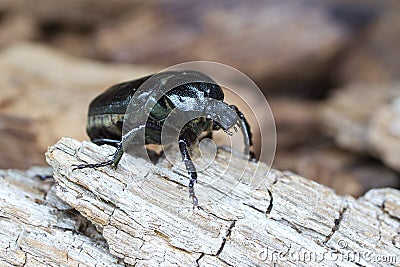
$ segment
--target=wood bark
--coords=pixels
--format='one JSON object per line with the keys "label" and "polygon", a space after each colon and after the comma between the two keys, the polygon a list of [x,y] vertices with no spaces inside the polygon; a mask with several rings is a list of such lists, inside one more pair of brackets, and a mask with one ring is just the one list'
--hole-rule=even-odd
{"label": "wood bark", "polygon": [[[238,154],[219,149],[215,159],[206,169],[201,170],[201,160],[195,164],[199,169],[198,182],[195,187],[200,205],[199,209],[193,209],[187,191],[188,177],[177,161],[180,155],[173,150],[170,159],[162,158],[156,165],[126,154],[117,169],[109,167],[94,169],[73,170],[72,164],[103,162],[114,150],[108,146],[100,147],[88,142],[81,142],[64,137],[47,151],[47,162],[53,167],[55,183],[53,187],[40,180],[29,178],[29,172],[5,171],[1,172],[2,192],[0,220],[2,232],[0,261],[6,265],[23,265],[34,266],[38,263],[61,266],[92,266],[96,265],[111,266],[125,265],[146,266],[363,266],[400,266],[400,191],[393,189],[373,189],[357,200],[349,196],[339,196],[331,189],[289,172],[270,170],[263,164],[250,163]],[[248,179],[255,173],[255,180]]]}
{"label": "wood bark", "polygon": [[123,262],[108,251],[106,241],[91,223],[66,203],[56,196],[53,178],[43,180],[36,176],[51,174],[51,168],[33,168],[27,171],[13,170],[0,170],[0,266],[124,266]]}

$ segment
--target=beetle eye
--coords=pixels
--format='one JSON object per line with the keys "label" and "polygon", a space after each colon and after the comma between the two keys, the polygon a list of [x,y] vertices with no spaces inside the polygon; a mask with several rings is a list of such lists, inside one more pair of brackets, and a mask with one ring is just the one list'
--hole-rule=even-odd
{"label": "beetle eye", "polygon": [[211,120],[212,119],[211,115],[207,115],[206,118],[207,120]]}

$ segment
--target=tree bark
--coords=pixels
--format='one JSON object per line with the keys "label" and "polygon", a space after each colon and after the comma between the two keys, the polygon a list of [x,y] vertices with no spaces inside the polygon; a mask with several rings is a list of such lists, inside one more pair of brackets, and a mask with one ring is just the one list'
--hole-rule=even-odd
{"label": "tree bark", "polygon": [[[249,162],[238,154],[219,149],[216,158],[208,168],[199,171],[198,182],[194,187],[199,201],[199,209],[193,209],[187,190],[188,177],[177,161],[181,155],[172,149],[172,157],[160,159],[156,165],[126,154],[116,170],[110,167],[74,170],[72,164],[95,163],[103,161],[113,152],[113,148],[108,146],[99,147],[92,143],[63,138],[48,150],[46,155],[48,163],[53,167],[55,186],[47,185],[48,181],[29,178],[30,174],[16,171],[2,171],[3,197],[0,218],[2,231],[0,260],[7,265],[35,265],[39,262],[48,265],[81,266],[117,266],[121,264],[140,266],[308,266],[400,266],[400,191],[393,189],[373,189],[359,199],[335,194],[333,190],[289,172],[270,170],[266,165]],[[203,165],[201,161],[196,162],[196,168]],[[254,180],[249,179],[255,173]]]}
{"label": "tree bark", "polygon": [[58,197],[55,192],[54,180],[50,178],[44,180],[37,177],[39,175],[47,175],[52,172],[50,168],[33,168],[27,171],[11,170],[0,170],[0,266],[125,266],[121,260],[109,253],[106,241],[91,223]]}

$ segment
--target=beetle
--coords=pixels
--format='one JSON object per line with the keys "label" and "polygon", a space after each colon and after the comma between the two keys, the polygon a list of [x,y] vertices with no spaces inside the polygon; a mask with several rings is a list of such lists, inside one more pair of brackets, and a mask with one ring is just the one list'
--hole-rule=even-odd
{"label": "beetle", "polygon": [[[191,120],[185,124],[179,132],[178,143],[183,162],[190,177],[189,184],[189,193],[194,207],[198,206],[198,200],[194,191],[194,185],[197,180],[197,174],[195,166],[191,159],[188,148],[197,142],[201,136],[212,138],[212,132],[221,129],[230,134],[229,129],[233,127],[236,131],[236,125],[240,128],[244,138],[245,154],[249,155],[249,159],[254,159],[254,153],[249,149],[253,144],[250,126],[242,112],[235,106],[224,102],[224,94],[220,86],[205,73],[190,70],[186,71],[170,71],[148,76],[114,85],[98,96],[89,104],[88,117],[86,129],[91,141],[98,145],[109,144],[117,148],[110,160],[98,163],[74,165],[74,170],[86,168],[96,168],[110,165],[116,168],[127,146],[133,139],[133,130],[123,134],[123,125],[126,121],[128,116],[126,113],[129,105],[140,87],[152,77],[153,82],[147,90],[154,91],[170,86],[171,90],[164,92],[152,108],[147,120],[140,125],[145,129],[145,144],[162,144],[161,134],[165,120],[174,108],[182,109],[186,112],[195,108],[193,103],[203,111],[200,116]],[[175,86],[176,82],[182,80],[190,81]],[[214,101],[202,101],[210,98]]]}

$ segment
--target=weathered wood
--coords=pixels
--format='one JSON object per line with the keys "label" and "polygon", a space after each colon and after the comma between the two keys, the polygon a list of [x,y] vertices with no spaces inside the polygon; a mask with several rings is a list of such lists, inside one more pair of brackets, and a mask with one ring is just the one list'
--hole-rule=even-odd
{"label": "weathered wood", "polygon": [[[336,91],[334,95],[322,106],[320,114],[321,120],[326,133],[333,137],[338,146],[360,153],[369,154],[380,159],[385,164],[398,172],[400,171],[400,124],[399,120],[400,112],[400,85],[398,82],[384,83],[374,83],[366,82],[349,85],[341,90]],[[358,106],[353,103],[364,103]]]}
{"label": "weathered wood", "polygon": [[52,174],[50,169],[37,168],[26,171],[10,170],[6,171],[0,170],[0,266],[124,266],[123,262],[108,252],[105,240],[90,222],[55,195],[54,179],[41,180],[34,175]]}
{"label": "weathered wood", "polygon": [[[188,179],[175,160],[179,158],[179,154],[172,158],[173,165],[163,158],[156,166],[127,154],[116,169],[108,168],[73,170],[72,164],[102,162],[114,149],[108,146],[99,147],[89,142],[81,143],[72,139],[64,138],[47,150],[47,161],[53,168],[57,195],[95,224],[102,233],[112,254],[123,259],[125,263],[146,266],[196,265],[203,266],[258,266],[262,265],[297,266],[319,265],[324,266],[400,266],[400,192],[393,189],[376,189],[357,200],[348,196],[338,196],[333,190],[288,172],[271,171],[263,164],[258,165],[257,178],[264,181],[255,189],[246,179],[257,166],[236,155],[219,149],[216,159],[208,168],[201,172],[195,188],[201,207],[193,211],[188,196],[187,187]],[[229,169],[224,169],[229,161]],[[207,203],[212,197],[216,200]],[[218,173],[225,173],[220,178]]]}

